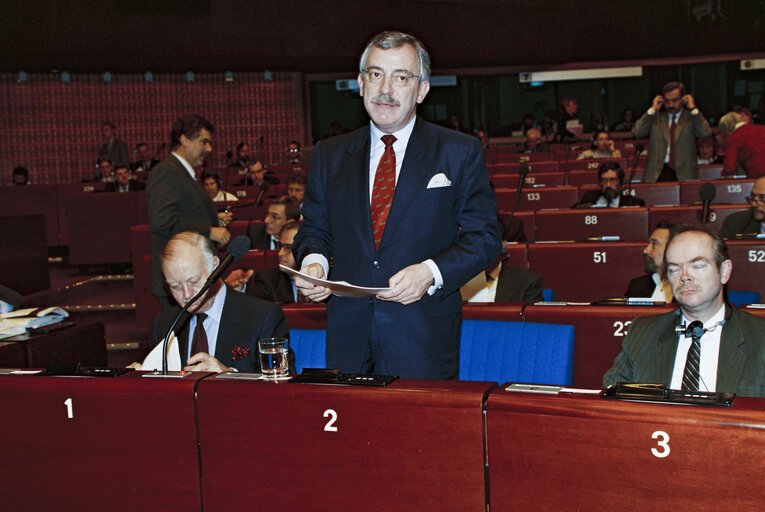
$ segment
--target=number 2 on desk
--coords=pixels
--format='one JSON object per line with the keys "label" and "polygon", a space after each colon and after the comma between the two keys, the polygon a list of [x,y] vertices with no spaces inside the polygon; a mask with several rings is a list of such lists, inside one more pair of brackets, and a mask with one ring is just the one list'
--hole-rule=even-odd
{"label": "number 2 on desk", "polygon": [[658,439],[657,444],[661,449],[651,448],[651,452],[655,457],[659,458],[663,458],[667,457],[670,453],[669,436],[666,432],[662,431],[654,431],[652,435],[652,439]]}
{"label": "number 2 on desk", "polygon": [[67,417],[70,419],[74,418],[73,417],[73,403],[71,398],[67,398],[64,402],[66,406],[67,410]]}
{"label": "number 2 on desk", "polygon": [[338,416],[336,412],[332,409],[328,409],[323,412],[323,417],[327,418],[328,417],[330,418],[324,427],[324,431],[333,432],[337,432],[338,428],[334,424],[336,421]]}

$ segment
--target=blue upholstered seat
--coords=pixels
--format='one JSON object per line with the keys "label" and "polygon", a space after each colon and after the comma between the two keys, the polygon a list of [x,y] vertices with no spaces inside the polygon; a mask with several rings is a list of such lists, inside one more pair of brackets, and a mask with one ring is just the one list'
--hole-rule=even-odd
{"label": "blue upholstered seat", "polygon": [[501,384],[508,381],[541,384],[570,385],[572,380],[574,340],[574,327],[570,325],[549,324],[522,322],[475,320],[462,320],[459,380],[495,381]]}
{"label": "blue upholstered seat", "polygon": [[759,293],[751,291],[739,291],[729,290],[727,293],[728,301],[736,307],[739,307],[746,304],[759,304],[761,300],[761,297]]}
{"label": "blue upholstered seat", "polygon": [[298,374],[302,372],[303,368],[326,368],[326,332],[322,329],[290,329],[290,345],[295,353],[296,371]]}

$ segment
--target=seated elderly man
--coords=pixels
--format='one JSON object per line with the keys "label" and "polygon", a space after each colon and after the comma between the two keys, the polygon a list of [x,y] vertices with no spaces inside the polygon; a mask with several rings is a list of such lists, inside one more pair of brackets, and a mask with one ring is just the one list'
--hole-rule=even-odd
{"label": "seated elderly man", "polygon": [[532,128],[527,131],[525,140],[523,143],[516,145],[515,152],[518,153],[530,153],[549,152],[549,146],[547,142],[542,141],[542,132],[536,128]]}
{"label": "seated elderly man", "polygon": [[734,238],[738,235],[754,235],[765,234],[765,225],[763,222],[765,219],[765,177],[761,177],[755,181],[750,195],[746,198],[751,206],[750,209],[736,212],[729,215],[724,219],[722,228],[719,233],[721,237],[727,239]]}
{"label": "seated elderly man", "polygon": [[[247,296],[228,287],[219,279],[205,294],[192,304],[176,327],[176,331],[181,360],[187,362],[183,370],[220,372],[235,371],[260,372],[260,363],[257,340],[270,337],[288,337],[289,333],[283,312],[278,305],[258,298]],[[201,290],[208,277],[220,262],[211,240],[194,232],[181,232],[171,238],[160,254],[163,274],[172,295],[178,305],[159,314],[156,319],[152,339],[155,344],[162,340],[184,304]],[[290,350],[290,369],[294,368],[294,353]]]}
{"label": "seated elderly man", "polygon": [[717,234],[702,226],[680,225],[673,229],[665,249],[664,264],[674,297],[681,309],[664,314],[640,317],[633,320],[623,341],[622,350],[603,379],[603,385],[613,385],[619,382],[658,383],[675,390],[733,392],[741,396],[765,397],[765,320],[730,306],[724,302],[724,286],[730,278],[733,268],[726,244]]}
{"label": "seated elderly man", "polygon": [[722,176],[735,175],[738,168],[743,169],[749,178],[757,178],[765,176],[765,126],[748,124],[739,113],[731,112],[721,118],[719,124],[720,133],[724,137],[725,157]]}

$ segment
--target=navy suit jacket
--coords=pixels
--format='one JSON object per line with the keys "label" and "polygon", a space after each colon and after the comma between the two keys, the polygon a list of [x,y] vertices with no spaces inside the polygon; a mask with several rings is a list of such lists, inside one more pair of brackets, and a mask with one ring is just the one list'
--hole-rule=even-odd
{"label": "navy suit jacket", "polygon": [[[330,297],[327,308],[327,365],[348,372],[359,372],[364,361],[370,335],[375,331],[379,337],[382,356],[389,373],[413,378],[454,378],[458,370],[460,315],[462,306],[459,290],[463,284],[494,261],[501,249],[495,210],[495,201],[478,139],[417,119],[407,147],[386,226],[379,248],[375,250],[370,217],[369,181],[370,127],[366,126],[352,132],[321,141],[314,149],[302,213],[305,218],[293,243],[293,252],[300,263],[308,253],[323,254],[331,263],[329,278],[364,286],[387,287],[390,276],[408,266],[432,259],[440,270],[445,284],[435,293],[407,306],[372,298]],[[451,181],[450,187],[428,188],[429,181],[441,172]]]}
{"label": "navy suit jacket", "polygon": [[[278,305],[258,298],[247,296],[228,287],[222,312],[214,356],[224,365],[248,372],[260,372],[260,361],[257,344],[258,340],[271,337],[289,337],[288,327],[282,310]],[[155,320],[153,338],[155,344],[162,340],[180,310],[180,306],[175,306],[158,314]],[[191,315],[185,313],[176,328],[177,337],[182,366],[186,366],[189,333],[188,326]],[[294,370],[294,353],[290,348],[290,371]]]}

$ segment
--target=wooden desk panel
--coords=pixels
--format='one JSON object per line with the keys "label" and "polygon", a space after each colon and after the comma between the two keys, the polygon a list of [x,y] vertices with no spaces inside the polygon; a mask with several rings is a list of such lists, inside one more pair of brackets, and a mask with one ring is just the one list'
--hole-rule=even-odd
{"label": "wooden desk panel", "polygon": [[575,329],[574,356],[572,385],[576,387],[593,388],[601,388],[603,376],[612,365],[615,358],[621,350],[623,340],[633,319],[639,316],[661,314],[674,310],[676,306],[582,306],[566,305],[556,306],[550,305],[540,306],[528,305],[524,310],[523,315],[526,321],[533,322],[563,324],[573,325]]}
{"label": "wooden desk panel", "polygon": [[17,366],[31,368],[46,368],[51,365],[69,364],[73,365],[79,363],[83,366],[107,366],[107,357],[103,322],[92,322],[70,327],[44,334],[25,334],[4,339],[4,341],[17,342],[23,351],[23,362],[19,365],[15,354],[8,352],[0,356],[0,367],[13,367]]}
{"label": "wooden desk panel", "polygon": [[[537,210],[547,208],[568,208],[578,201],[578,189],[575,187],[563,186],[565,187],[555,187],[523,188],[521,195],[516,211],[526,211]],[[506,189],[497,188],[495,192],[497,203],[497,209],[501,211],[511,211],[517,195],[516,189]]]}
{"label": "wooden desk panel", "polygon": [[727,240],[726,243],[729,249],[729,253],[733,263],[733,270],[727,286],[728,290],[751,291],[760,292],[761,300],[765,300],[765,240]]}
{"label": "wooden desk panel", "polygon": [[746,198],[751,192],[755,179],[724,179],[704,182],[702,181],[694,181],[682,182],[680,188],[680,204],[692,204],[701,202],[699,193],[701,186],[705,183],[710,183],[715,186],[716,194],[713,202],[716,204],[741,204],[746,203]]}
{"label": "wooden desk panel", "polygon": [[[43,215],[45,219],[44,226],[45,238],[47,246],[54,246],[61,245],[59,238],[59,214],[57,200],[57,185],[27,185],[25,186],[0,186],[0,217],[26,215]],[[4,231],[3,233],[4,238],[8,236]]]}
{"label": "wooden desk panel", "polygon": [[[702,208],[701,204],[694,206],[654,207],[649,209],[649,226],[654,228],[660,220],[667,220],[674,223],[699,223],[701,218]],[[730,214],[748,208],[748,205],[715,205],[713,204],[710,209],[710,219],[709,226],[712,230],[717,231],[721,229],[724,219]]]}
{"label": "wooden desk panel", "polygon": [[69,262],[74,265],[87,264],[123,263],[131,261],[131,245],[130,228],[138,224],[136,193],[105,193],[103,194],[82,194],[63,197],[65,208],[65,218],[64,223],[67,227],[69,251]]}
{"label": "wooden desk panel", "polygon": [[[504,386],[490,393],[486,406],[491,511],[500,512],[510,510],[667,510],[760,510],[765,499],[765,486],[759,481],[765,444],[765,399],[737,398],[731,408],[616,402],[595,397],[540,395],[504,391]],[[668,436],[667,448],[659,445]]]}
{"label": "wooden desk panel", "polygon": [[[524,188],[528,188],[533,185],[560,186],[564,185],[565,177],[563,172],[536,172],[527,174],[524,180]],[[517,188],[520,175],[516,173],[511,173],[495,174],[491,176],[491,180],[496,188]]]}
{"label": "wooden desk panel", "polygon": [[483,396],[494,387],[492,383],[400,380],[384,388],[312,385],[233,380],[216,377],[201,382],[198,388],[198,406],[201,460],[204,471],[204,508],[206,512],[238,510],[323,511],[362,510],[366,512],[400,510],[479,511],[485,508],[483,461],[483,429],[481,407]]}
{"label": "wooden desk panel", "polygon": [[[0,439],[0,486],[3,495],[2,508],[6,510],[62,510],[95,511],[176,510],[186,512],[201,509],[193,397],[195,383],[209,373],[196,373],[181,379],[142,378],[133,372],[119,378],[57,377],[0,375],[0,393],[3,397],[2,435]],[[71,399],[72,418],[68,418],[66,402]]]}
{"label": "wooden desk panel", "polygon": [[648,208],[626,207],[624,208],[590,208],[551,210],[537,211],[535,217],[536,233],[535,240],[562,240],[583,241],[586,237],[605,236],[619,236],[621,241],[636,240],[645,240],[648,235]]}

